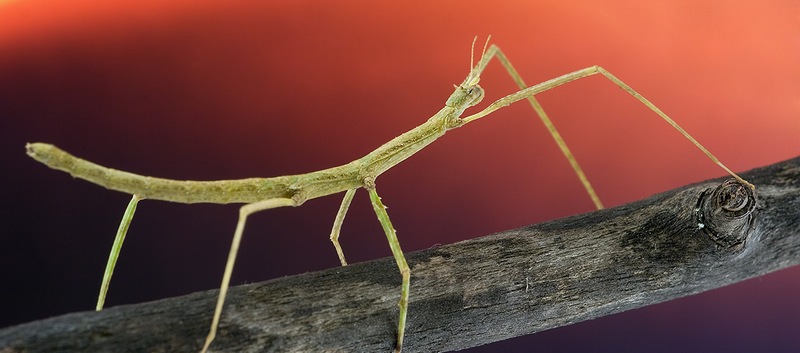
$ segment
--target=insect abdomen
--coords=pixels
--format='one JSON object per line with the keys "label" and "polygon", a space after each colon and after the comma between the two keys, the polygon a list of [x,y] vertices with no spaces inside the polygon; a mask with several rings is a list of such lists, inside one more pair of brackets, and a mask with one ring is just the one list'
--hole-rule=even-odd
{"label": "insect abdomen", "polygon": [[138,195],[144,198],[185,203],[248,203],[278,197],[292,197],[293,193],[290,187],[288,177],[264,178],[253,178],[234,180],[208,181],[186,181],[149,177],[105,167],[74,156],[50,144],[38,143],[31,143],[26,145],[28,155],[51,168],[64,171],[70,174],[74,177],[83,179],[109,189]]}

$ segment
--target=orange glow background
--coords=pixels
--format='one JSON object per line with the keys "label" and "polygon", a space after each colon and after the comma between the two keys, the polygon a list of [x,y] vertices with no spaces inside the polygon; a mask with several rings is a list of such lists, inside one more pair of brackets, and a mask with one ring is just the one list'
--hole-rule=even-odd
{"label": "orange glow background", "polygon": [[[0,154],[2,161],[4,228],[0,235],[0,283],[4,283],[0,327],[92,308],[113,235],[129,197],[47,169],[24,156],[25,142],[51,142],[78,156],[119,169],[177,179],[222,179],[302,173],[348,162],[421,123],[437,111],[468,72],[471,40],[491,35],[530,85],[595,63],[606,68],[662,108],[736,172],[798,156],[800,148],[800,7],[795,1],[721,3],[709,1],[638,2],[605,1],[566,5],[558,1],[489,3],[475,0],[402,3],[296,1],[278,4],[255,1],[115,1],[14,1],[0,5]],[[518,103],[442,138],[423,152],[381,176],[377,185],[407,252],[593,210],[590,201],[530,108]],[[794,268],[704,294],[475,349],[469,352],[515,351],[790,352],[800,351],[800,270]],[[724,173],[652,113],[604,79],[595,76],[538,95],[608,207],[615,206]],[[185,205],[146,201],[141,204],[118,265],[107,302],[109,306],[153,300],[218,287],[239,206]],[[268,211],[250,218],[233,280],[236,285],[333,267],[339,264],[327,238],[340,198],[334,197],[307,202],[302,208]],[[352,263],[391,255],[364,192],[358,193],[343,229],[342,245]],[[499,64],[492,63],[481,78],[489,102],[516,89]]]}

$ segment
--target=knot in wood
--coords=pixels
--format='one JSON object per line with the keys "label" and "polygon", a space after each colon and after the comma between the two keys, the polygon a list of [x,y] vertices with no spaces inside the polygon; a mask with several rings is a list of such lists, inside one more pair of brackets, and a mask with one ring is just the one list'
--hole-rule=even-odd
{"label": "knot in wood", "polygon": [[714,242],[723,247],[733,249],[738,249],[744,246],[746,239],[753,227],[755,214],[756,199],[753,189],[734,179],[729,179],[724,182],[714,189],[707,189],[700,196],[695,210],[697,217],[698,227],[704,231]]}
{"label": "knot in wood", "polygon": [[752,211],[755,205],[752,189],[732,179],[728,180],[718,187],[717,196],[717,202],[720,207],[727,212],[731,212],[733,216],[738,217]]}

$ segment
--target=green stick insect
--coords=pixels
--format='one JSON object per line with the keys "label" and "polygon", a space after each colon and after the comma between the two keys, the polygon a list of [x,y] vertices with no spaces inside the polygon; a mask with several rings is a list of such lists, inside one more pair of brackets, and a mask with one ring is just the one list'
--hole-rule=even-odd
{"label": "green stick insect", "polygon": [[[581,78],[600,74],[633,96],[686,137],[715,163],[741,182],[750,185],[726,167],[705,148],[657,107],[609,72],[598,66],[589,67],[528,87],[500,49],[494,45],[488,46],[488,38],[481,58],[475,67],[473,57],[467,77],[448,98],[443,108],[424,123],[384,144],[368,154],[347,164],[309,173],[268,178],[210,181],[183,181],[155,178],[107,168],[73,156],[52,145],[41,143],[26,144],[27,154],[45,165],[107,188],[131,194],[132,198],[123,216],[109,257],[97,303],[97,310],[101,310],[121,247],[139,201],[148,199],[187,203],[245,203],[240,210],[210,329],[201,352],[206,353],[215,337],[239,246],[247,218],[253,213],[275,208],[301,205],[307,200],[344,192],[344,197],[334,221],[330,237],[342,265],[347,263],[338,239],[342,224],[356,190],[366,189],[377,217],[383,229],[402,278],[395,352],[401,352],[403,342],[410,289],[410,271],[389,216],[376,188],[376,178],[389,169],[415,154],[449,131],[467,125],[517,101],[527,99],[555,140],[598,209],[603,206],[576,160],[534,96],[539,93]],[[496,58],[521,89],[497,100],[478,112],[462,118],[465,110],[478,104],[484,98],[484,91],[479,84],[481,74],[492,58]]]}

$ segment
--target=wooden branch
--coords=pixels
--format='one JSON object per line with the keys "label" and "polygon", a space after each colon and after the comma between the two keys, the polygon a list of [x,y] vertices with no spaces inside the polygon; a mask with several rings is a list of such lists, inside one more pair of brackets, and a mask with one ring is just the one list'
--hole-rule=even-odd
{"label": "wooden branch", "polygon": [[[709,290],[800,263],[800,157],[745,173],[741,176],[758,186],[755,192],[735,181],[712,180],[676,189],[630,204],[407,254],[412,270],[412,288],[404,353],[458,350],[578,322]],[[390,352],[394,346],[400,277],[391,257],[339,268],[231,288],[213,352]],[[109,308],[101,312],[75,313],[0,330],[0,352],[198,352],[207,332],[218,292],[214,290],[146,303]]]}

